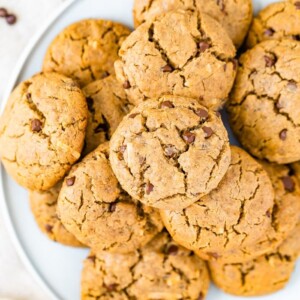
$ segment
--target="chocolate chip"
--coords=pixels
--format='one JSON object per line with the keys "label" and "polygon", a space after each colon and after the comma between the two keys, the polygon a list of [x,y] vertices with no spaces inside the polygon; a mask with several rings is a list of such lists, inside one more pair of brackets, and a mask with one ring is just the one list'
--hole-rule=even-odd
{"label": "chocolate chip", "polygon": [[293,179],[289,176],[285,176],[280,179],[282,180],[285,190],[289,192],[294,192],[295,190],[295,183]]}
{"label": "chocolate chip", "polygon": [[272,215],[270,210],[267,210],[266,215],[268,218],[271,218],[271,214]]}
{"label": "chocolate chip", "polygon": [[264,31],[264,35],[269,36],[270,37],[271,35],[272,37],[275,32],[272,28],[271,28],[269,28]]}
{"label": "chocolate chip", "polygon": [[86,98],[88,109],[91,113],[94,113],[95,112],[94,105],[94,100],[92,98],[88,97]]}
{"label": "chocolate chip", "polygon": [[283,129],[279,134],[280,139],[284,141],[286,140],[287,136],[287,129]]}
{"label": "chocolate chip", "polygon": [[51,233],[52,233],[53,228],[54,227],[48,224],[46,224],[45,227],[46,232]]}
{"label": "chocolate chip", "polygon": [[238,64],[238,60],[236,59],[232,59],[230,60],[233,65],[233,69],[234,71],[237,70]]}
{"label": "chocolate chip", "polygon": [[178,246],[174,245],[171,245],[167,248],[166,253],[166,254],[171,255],[175,255],[177,254],[179,249]]}
{"label": "chocolate chip", "polygon": [[107,291],[111,292],[116,291],[116,290],[118,286],[118,284],[116,284],[112,283],[114,284],[105,285],[105,286],[107,290]]}
{"label": "chocolate chip", "polygon": [[200,293],[197,300],[204,300],[204,295],[201,291]]}
{"label": "chocolate chip", "polygon": [[167,64],[168,65],[166,65],[162,67],[161,66],[161,71],[164,72],[172,72],[173,70],[172,66],[171,66]]}
{"label": "chocolate chip", "polygon": [[168,145],[164,150],[165,155],[169,157],[173,157],[177,154],[177,150],[176,150],[175,146],[171,145]]}
{"label": "chocolate chip", "polygon": [[109,212],[113,213],[111,212],[114,212],[116,210],[117,204],[118,203],[114,202],[109,204],[109,210],[108,208]]}
{"label": "chocolate chip", "polygon": [[140,114],[138,113],[132,113],[134,114],[130,114],[128,117],[133,119],[134,118],[138,115]]}
{"label": "chocolate chip", "polygon": [[154,187],[151,183],[147,183],[145,189],[147,195],[148,195],[153,191]]}
{"label": "chocolate chip", "polygon": [[67,186],[73,186],[75,182],[76,178],[75,176],[71,177],[70,177],[66,179],[66,182]]}
{"label": "chocolate chip", "polygon": [[216,113],[216,116],[219,118],[221,118],[221,114],[218,110]]}
{"label": "chocolate chip", "polygon": [[183,138],[187,144],[191,144],[195,141],[196,135],[194,133],[187,131],[185,131],[182,136]]}
{"label": "chocolate chip", "polygon": [[109,76],[110,74],[106,71],[105,70],[102,74],[101,78],[103,79]]}
{"label": "chocolate chip", "polygon": [[293,40],[300,41],[300,35],[293,35],[292,38]]}
{"label": "chocolate chip", "polygon": [[271,67],[275,65],[276,60],[274,56],[271,56],[265,55],[264,58],[266,66],[267,67]]}
{"label": "chocolate chip", "polygon": [[31,122],[31,130],[34,132],[40,132],[42,129],[42,123],[41,121],[37,119],[33,119]]}
{"label": "chocolate chip", "polygon": [[281,109],[284,107],[282,103],[281,103],[279,99],[276,103],[276,108],[280,110]]}
{"label": "chocolate chip", "polygon": [[297,10],[300,10],[300,1],[298,1],[294,3],[295,6]]}
{"label": "chocolate chip", "polygon": [[17,19],[15,15],[11,14],[7,14],[5,17],[6,21],[9,25],[12,25],[16,23]]}
{"label": "chocolate chip", "polygon": [[174,108],[174,106],[172,102],[170,101],[163,101],[161,104],[161,108]]}
{"label": "chocolate chip", "polygon": [[205,138],[207,139],[212,136],[213,132],[214,133],[212,129],[209,127],[203,126],[202,129],[203,130],[205,134]]}
{"label": "chocolate chip", "polygon": [[0,17],[6,17],[8,14],[7,10],[4,8],[0,8]]}
{"label": "chocolate chip", "polygon": [[290,80],[287,85],[287,86],[290,91],[294,91],[297,90],[297,84],[294,80]]}
{"label": "chocolate chip", "polygon": [[204,109],[197,109],[195,113],[197,115],[202,119],[207,119],[209,116],[208,111]]}
{"label": "chocolate chip", "polygon": [[123,88],[125,89],[129,89],[131,86],[129,81],[127,79],[123,84]]}
{"label": "chocolate chip", "polygon": [[92,255],[93,256],[88,256],[87,259],[88,260],[94,263],[95,263],[96,259],[96,256]]}
{"label": "chocolate chip", "polygon": [[212,258],[216,260],[219,258],[221,257],[217,254],[219,253],[212,252],[208,252],[207,255]]}
{"label": "chocolate chip", "polygon": [[202,41],[199,43],[199,47],[200,53],[206,52],[205,51],[210,48],[210,44],[208,42]]}

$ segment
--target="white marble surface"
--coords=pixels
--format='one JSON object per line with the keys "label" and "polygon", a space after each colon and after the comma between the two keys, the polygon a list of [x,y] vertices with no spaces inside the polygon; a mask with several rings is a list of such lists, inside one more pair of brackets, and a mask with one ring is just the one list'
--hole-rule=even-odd
{"label": "white marble surface", "polygon": [[[3,101],[3,93],[19,56],[22,51],[34,33],[53,11],[61,4],[63,0],[0,0],[0,7],[5,7],[11,12],[17,15],[18,19],[17,23],[12,26],[7,25],[4,19],[0,18],[0,101]],[[11,242],[0,214],[0,300],[9,299],[24,300],[22,299],[39,300],[47,300],[47,298],[25,269],[17,255]]]}

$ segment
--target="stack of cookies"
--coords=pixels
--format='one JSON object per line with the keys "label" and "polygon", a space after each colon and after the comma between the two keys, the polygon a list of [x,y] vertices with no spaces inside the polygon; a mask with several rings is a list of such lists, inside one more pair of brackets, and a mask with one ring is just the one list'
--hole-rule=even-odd
{"label": "stack of cookies", "polygon": [[[135,29],[132,33],[126,26],[110,21],[92,19],[80,21],[64,29],[50,45],[45,56],[42,72],[19,84],[12,93],[0,121],[0,155],[7,172],[21,185],[30,191],[29,196],[32,211],[39,227],[50,239],[69,246],[90,248],[91,252],[84,263],[81,285],[81,299],[167,299],[205,300],[210,279],[225,292],[242,296],[255,296],[274,292],[284,287],[291,275],[300,252],[300,108],[300,1],[289,1],[272,4],[266,8],[252,21],[252,0],[154,0],[136,0],[133,9]],[[231,145],[219,111],[226,105],[231,128],[240,142],[237,146]],[[245,38],[244,51],[237,62],[236,52],[242,45]]]}

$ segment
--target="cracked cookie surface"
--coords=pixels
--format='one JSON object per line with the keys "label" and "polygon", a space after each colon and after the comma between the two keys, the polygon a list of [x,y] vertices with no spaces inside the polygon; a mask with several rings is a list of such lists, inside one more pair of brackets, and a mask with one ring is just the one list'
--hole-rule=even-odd
{"label": "cracked cookie surface", "polygon": [[247,47],[250,48],[263,41],[273,39],[278,40],[287,39],[296,40],[300,40],[300,8],[298,4],[286,1],[281,1],[283,2],[273,3],[269,5],[260,12],[257,17],[254,18],[251,26],[249,32],[246,43]]}
{"label": "cracked cookie surface", "polygon": [[48,191],[30,191],[29,194],[30,206],[36,222],[42,232],[47,235],[50,239],[54,241],[68,246],[79,247],[83,247],[83,244],[78,241],[74,236],[74,235],[67,231],[57,216],[57,211],[56,213],[58,196],[61,188],[61,182],[60,182]]}
{"label": "cracked cookie surface", "polygon": [[[264,235],[253,243],[244,247],[238,247],[222,253],[218,253],[209,260],[214,260],[220,263],[239,263],[251,260],[268,252],[275,250],[288,236],[298,223],[300,212],[300,189],[299,184],[292,168],[288,166],[272,164],[267,162],[259,161],[259,162],[267,172],[273,186],[275,194],[273,209],[266,214],[272,220]],[[201,253],[198,254],[201,258]]]}
{"label": "cracked cookie surface", "polygon": [[82,272],[81,285],[81,300],[111,299],[130,300],[136,299],[143,300],[154,300],[159,299],[170,300],[179,299],[194,300],[205,299],[209,284],[209,277],[206,264],[190,251],[176,244],[165,231],[155,237],[152,241],[143,248],[135,252],[124,254],[114,254],[106,252],[90,253],[89,257],[84,261],[84,267]]}
{"label": "cracked cookie surface", "polygon": [[240,47],[245,37],[252,19],[252,1],[248,0],[135,0],[133,13],[134,21],[136,27],[148,20],[168,11],[180,9],[187,10],[194,10],[196,9],[209,15],[221,24],[228,34],[237,48]]}
{"label": "cracked cookie surface", "polygon": [[193,203],[216,187],[227,171],[230,161],[230,148],[227,133],[221,120],[215,112],[208,110],[199,104],[196,100],[173,96],[165,96],[155,100],[149,100],[142,103],[131,111],[123,120],[113,135],[110,144],[110,158],[113,170],[122,186],[134,199],[138,199],[147,205],[163,209],[182,209]]}
{"label": "cracked cookie surface", "polygon": [[228,264],[221,264],[217,262],[210,262],[209,265],[211,275],[214,282],[219,288],[230,294],[241,296],[257,296],[272,293],[284,288],[288,282],[294,269],[296,260],[300,253],[300,223],[298,223],[297,227],[293,230],[286,240],[275,250],[267,254],[244,263]]}
{"label": "cracked cookie surface", "polygon": [[58,213],[61,220],[65,227],[79,240],[93,249],[99,251],[105,250],[106,251],[124,253],[132,251],[144,245],[154,237],[163,227],[158,211],[133,200],[130,196],[123,191],[120,186],[110,167],[108,157],[108,143],[105,143],[92,152],[79,163],[73,167],[68,175],[65,179],[58,200]]}
{"label": "cracked cookie surface", "polygon": [[259,164],[248,154],[244,150],[231,146],[232,157],[230,165],[226,174],[216,189],[193,204],[182,211],[161,210],[161,216],[166,227],[175,241],[189,249],[196,250],[198,255],[207,260],[217,257],[226,251],[240,247],[252,244],[258,239],[263,236],[271,221],[267,214],[273,209],[274,194],[273,187],[267,174],[260,164]]}
{"label": "cracked cookie surface", "polygon": [[115,64],[117,78],[124,86],[130,101],[136,105],[149,98],[156,98],[165,94],[196,98],[202,105],[218,110],[225,102],[232,87],[236,73],[235,48],[227,34],[215,20],[205,14],[189,11],[178,10],[169,12],[139,26],[123,43],[119,52],[120,58]]}
{"label": "cracked cookie surface", "polygon": [[116,79],[115,76],[112,75],[104,79],[98,80],[89,84],[82,89],[87,99],[89,114],[85,143],[84,153],[88,154],[101,144],[109,140],[111,136],[125,115],[129,113],[133,106],[128,103],[127,97],[123,87]]}
{"label": "cracked cookie surface", "polygon": [[229,119],[231,127],[241,143],[251,154],[259,158],[282,164],[294,162],[300,160],[300,154],[299,150],[300,144],[300,82],[299,78],[300,70],[300,43],[296,41],[285,40],[281,41],[270,40],[261,43],[242,55],[240,59],[240,65],[235,85],[228,104]]}
{"label": "cracked cookie surface", "polygon": [[41,73],[19,84],[12,93],[0,121],[0,153],[1,159],[8,173],[22,186],[31,190],[48,190],[64,177],[67,172],[80,156],[84,141],[87,121],[87,107],[85,97],[75,82],[65,76],[54,73]]}
{"label": "cracked cookie surface", "polygon": [[43,66],[43,72],[55,71],[77,80],[81,87],[95,80],[103,78],[110,74],[114,74],[114,63],[118,56],[118,52],[122,43],[131,31],[123,25],[115,22],[97,19],[86,19],[73,24],[64,29],[53,41],[50,45],[45,56]]}

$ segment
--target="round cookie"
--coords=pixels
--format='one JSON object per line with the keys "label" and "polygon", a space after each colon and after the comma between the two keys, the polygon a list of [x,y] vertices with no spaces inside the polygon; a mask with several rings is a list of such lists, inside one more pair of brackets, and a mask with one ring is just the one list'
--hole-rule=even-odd
{"label": "round cookie", "polygon": [[95,19],[86,19],[72,24],[64,29],[53,41],[49,47],[44,58],[43,69],[44,72],[50,72],[54,71],[65,75],[77,80],[80,86],[84,86],[92,81],[106,77],[110,74],[114,74],[114,63],[118,56],[118,52],[122,43],[129,34],[130,30],[122,24],[110,21]]}
{"label": "round cookie", "polygon": [[39,227],[43,233],[47,235],[50,239],[56,242],[69,246],[79,247],[83,246],[72,234],[67,231],[57,216],[56,210],[57,206],[57,200],[61,186],[61,182],[54,186],[54,187],[47,191],[30,191],[29,194],[30,206],[36,222]]}
{"label": "round cookie", "polygon": [[135,201],[120,188],[119,184],[112,171],[108,159],[108,143],[101,145],[87,156],[79,163],[73,167],[64,181],[58,200],[58,213],[61,220],[64,225],[76,238],[96,251],[104,251],[124,253],[133,251],[149,242],[163,227],[158,211],[152,208],[144,206],[140,203]]}
{"label": "round cookie", "polygon": [[125,115],[129,113],[133,106],[128,103],[124,89],[120,83],[116,80],[115,76],[112,75],[107,78],[95,81],[89,84],[82,89],[87,99],[89,114],[87,129],[86,133],[84,153],[89,153],[99,146],[101,144],[109,140],[112,134]]}
{"label": "round cookie", "polygon": [[3,114],[0,119],[0,153],[1,159],[8,173],[22,186],[30,190],[48,190],[64,177],[67,172],[80,156],[84,141],[87,122],[87,107],[85,97],[75,82],[65,76],[54,73],[41,73],[19,84],[12,93],[7,103]]}
{"label": "round cookie", "polygon": [[253,20],[252,24],[250,28],[246,43],[247,47],[250,48],[263,41],[273,39],[278,40],[287,39],[296,40],[300,40],[300,2],[294,4],[287,1],[279,2],[273,3],[264,8]]}
{"label": "round cookie", "polygon": [[239,296],[257,296],[272,293],[284,288],[288,282],[295,266],[295,261],[300,253],[300,222],[287,239],[274,251],[247,262],[238,264],[221,264],[217,262],[209,262],[210,273],[214,282],[219,288],[228,293]]}
{"label": "round cookie", "polygon": [[219,1],[211,0],[154,0],[155,1],[147,0],[135,0],[133,13],[134,21],[136,27],[148,20],[152,19],[159,15],[168,11],[180,9],[187,10],[194,10],[196,9],[209,15],[221,24],[221,25],[226,31],[237,48],[240,47],[246,35],[252,19],[252,13],[253,9],[251,0],[223,0]]}
{"label": "round cookie", "polygon": [[126,254],[114,254],[106,252],[92,253],[84,262],[81,281],[81,300],[112,299],[128,300],[133,299],[150,300],[159,299],[170,300],[177,299],[204,300],[208,290],[209,284],[209,277],[206,264],[190,251],[181,247],[172,241],[170,237],[166,232],[162,232],[145,247],[138,251]]}
{"label": "round cookie", "polygon": [[267,215],[272,212],[274,196],[274,192],[269,178],[262,166],[243,150],[233,146],[231,147],[232,159],[228,171],[216,189],[192,205],[181,211],[161,210],[161,216],[166,227],[175,241],[185,247],[192,250],[196,250],[203,258],[208,260],[222,255],[222,253],[242,246],[251,245],[264,235],[271,222],[270,217]]}
{"label": "round cookie", "polygon": [[115,64],[117,78],[123,85],[131,102],[136,105],[150,98],[156,98],[167,94],[187,97],[198,99],[201,104],[212,109],[219,109],[225,102],[232,87],[236,73],[235,48],[224,29],[213,19],[206,15],[191,11],[178,10],[169,12],[145,23],[138,27],[126,40],[122,45],[119,53],[120,58]]}
{"label": "round cookie", "polygon": [[[267,172],[272,183],[275,194],[273,211],[268,212],[267,216],[271,219],[271,223],[263,236],[255,241],[255,243],[242,247],[238,247],[222,253],[210,258],[211,259],[223,264],[241,263],[251,260],[268,252],[275,250],[288,236],[294,229],[298,222],[300,214],[300,188],[296,178],[293,174],[293,170],[288,166],[272,164],[266,162],[261,161],[259,162]],[[200,251],[199,256],[202,257],[202,256]]]}
{"label": "round cookie", "polygon": [[270,40],[261,43],[250,50],[243,55],[240,60],[240,65],[236,82],[227,107],[229,114],[231,127],[241,143],[251,154],[261,159],[264,159],[281,164],[286,164],[300,160],[300,83],[300,63],[299,59],[300,53],[300,43],[296,41],[285,40],[281,41]]}
{"label": "round cookie", "polygon": [[113,135],[110,142],[110,158],[113,171],[124,189],[135,199],[139,200],[147,205],[163,209],[183,209],[193,203],[216,187],[227,171],[230,161],[230,148],[227,134],[221,119],[215,112],[208,110],[199,104],[196,100],[173,96],[164,96],[156,100],[149,100],[142,103],[131,111],[123,120]]}

